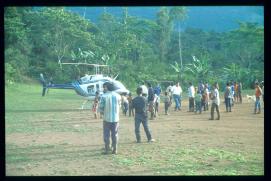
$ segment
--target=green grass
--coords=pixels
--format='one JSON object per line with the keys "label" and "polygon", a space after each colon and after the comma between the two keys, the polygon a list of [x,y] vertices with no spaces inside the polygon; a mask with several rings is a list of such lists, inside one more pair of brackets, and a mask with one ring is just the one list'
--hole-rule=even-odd
{"label": "green grass", "polygon": [[[147,174],[154,175],[246,175],[250,173],[254,173],[256,175],[262,175],[263,173],[261,162],[256,163],[259,158],[252,158],[244,153],[237,153],[224,150],[216,149],[209,149],[201,150],[191,147],[193,148],[177,148],[174,150],[167,150],[168,148],[159,149],[160,156],[159,154],[160,159],[157,158],[157,155],[152,154],[157,151],[150,151],[154,149],[150,149],[140,150],[142,154],[130,155],[121,155],[114,157],[114,161],[116,165],[123,166],[138,166],[146,168],[146,170],[153,170],[150,172],[146,171]],[[206,153],[203,156],[202,153]]]}
{"label": "green grass", "polygon": [[[42,86],[35,84],[30,85],[15,83],[17,84],[10,85],[5,87],[5,106],[6,112],[23,112],[30,111],[37,112],[48,111],[48,107],[51,110],[57,110],[70,109],[74,106],[79,108],[84,99],[76,94],[73,90],[50,89],[48,94],[42,98],[41,94],[42,90]],[[65,104],[63,104],[63,100],[65,100]]]}
{"label": "green grass", "polygon": [[[31,84],[29,85],[16,83],[16,84],[9,85],[5,87],[5,108],[6,112],[14,112],[21,113],[29,111],[36,112],[40,113],[40,112],[53,110],[54,111],[59,111],[75,109],[80,107],[84,100],[81,96],[77,95],[74,90],[56,89],[50,89],[48,94],[43,97],[41,95],[42,90],[42,86],[38,84]],[[244,96],[247,94],[252,95],[254,94],[254,90],[244,90],[242,94]],[[184,100],[187,97],[187,93],[184,91],[183,96]],[[65,100],[65,104],[63,104],[63,100]],[[222,91],[221,94],[222,96]]]}
{"label": "green grass", "polygon": [[[147,143],[127,145],[120,145],[120,150],[126,150],[126,152],[110,157],[104,157],[100,155],[101,150],[86,147],[78,148],[72,148],[66,139],[63,143],[55,144],[42,144],[35,142],[28,142],[27,145],[15,145],[6,141],[6,163],[17,168],[18,173],[24,173],[27,164],[35,165],[41,162],[51,162],[59,159],[64,163],[83,162],[90,159],[98,164],[103,164],[107,163],[111,167],[115,167],[121,169],[126,168],[128,172],[122,173],[128,175],[144,174],[151,175],[263,175],[263,156],[261,152],[251,150],[251,152],[244,152],[221,149],[216,147],[202,148],[198,148],[195,146],[179,147],[175,145],[168,147],[161,146],[159,143],[149,144]],[[83,122],[79,127],[75,127],[76,120],[65,121],[69,113],[76,114],[86,114],[86,110],[78,110],[84,100],[71,90],[50,90],[48,95],[41,97],[41,86],[36,84],[29,85],[21,84],[14,84],[5,88],[5,127],[6,135],[9,135],[21,133],[29,135],[37,135],[43,133],[72,133],[82,135],[96,131],[98,127],[89,126],[85,126]],[[68,175],[81,174],[80,170],[76,170],[65,168],[60,168],[56,165],[46,174],[61,175]],[[243,95],[248,94],[254,94],[252,89],[247,91],[243,91]],[[190,129],[189,132],[196,133],[202,130]],[[143,172],[133,172],[134,168]],[[87,171],[82,173],[87,175]],[[101,139],[101,145],[103,144]]]}
{"label": "green grass", "polygon": [[[31,85],[19,84],[13,84],[5,88],[5,121],[9,124],[6,124],[6,133],[40,133],[48,131],[63,132],[77,132],[84,133],[92,129],[87,127],[82,127],[76,128],[71,124],[67,124],[63,119],[66,111],[81,112],[90,111],[88,110],[81,110],[79,109],[85,98],[77,95],[73,90],[67,90],[55,89],[49,90],[49,94],[43,97],[41,96],[41,92],[42,86],[35,84]],[[33,120],[39,121],[40,120],[46,120],[52,122],[51,127],[33,126]],[[89,108],[92,103],[88,103]],[[48,120],[48,115],[50,115],[50,120]],[[62,114],[55,114],[60,113]]]}

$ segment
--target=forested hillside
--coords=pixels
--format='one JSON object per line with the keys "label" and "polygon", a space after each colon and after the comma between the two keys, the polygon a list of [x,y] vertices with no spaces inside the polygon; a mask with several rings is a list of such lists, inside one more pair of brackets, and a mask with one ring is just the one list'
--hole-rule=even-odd
{"label": "forested hillside", "polygon": [[[58,62],[83,62],[105,64],[110,65],[110,74],[115,75],[119,73],[118,79],[122,81],[129,89],[134,89],[141,80],[180,80],[183,85],[187,85],[188,80],[196,83],[201,80],[212,82],[217,81],[224,84],[228,80],[241,80],[247,88],[254,79],[262,80],[264,73],[264,26],[255,23],[239,22],[239,28],[225,32],[205,31],[201,29],[182,27],[188,16],[186,7],[161,7],[156,14],[154,19],[145,19],[130,15],[127,8],[121,8],[121,16],[116,16],[105,10],[99,17],[97,22],[92,22],[77,13],[68,11],[63,7],[51,7],[35,9],[30,7],[6,7],[4,12],[5,48],[5,77],[6,83],[12,81],[25,81],[29,79],[38,79],[40,72],[44,73],[46,77],[53,77],[54,82],[69,82],[88,72],[92,72],[91,68],[76,66],[59,66]],[[222,22],[219,26],[224,26]],[[185,30],[179,32],[181,28]]]}
{"label": "forested hillside", "polygon": [[[182,24],[182,30],[190,27],[193,28],[197,28],[201,29],[205,31],[211,31],[224,32],[232,30],[238,27],[238,21],[250,22],[254,22],[260,25],[264,25],[263,16],[263,6],[186,6],[187,10],[187,16],[186,20]],[[100,15],[104,12],[104,8],[106,8],[107,12],[112,14],[117,17],[122,17],[122,7],[115,7],[113,6],[109,7],[83,7],[65,7],[65,9],[70,11],[75,12],[89,20],[95,23],[97,23]],[[155,21],[157,13],[161,7],[157,6],[127,6],[130,15]],[[223,24],[223,26],[220,25]]]}

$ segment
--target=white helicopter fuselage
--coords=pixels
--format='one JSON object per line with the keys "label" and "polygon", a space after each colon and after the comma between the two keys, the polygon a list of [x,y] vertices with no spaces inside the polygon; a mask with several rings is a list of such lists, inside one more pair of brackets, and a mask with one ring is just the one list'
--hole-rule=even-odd
{"label": "white helicopter fuselage", "polygon": [[110,77],[104,76],[102,74],[98,74],[96,75],[86,75],[79,80],[81,81],[74,82],[73,85],[77,93],[82,96],[87,97],[87,99],[92,100],[95,98],[96,91],[97,93],[98,91],[101,96],[103,93],[103,84],[106,82],[110,82],[112,83],[114,87],[114,91],[120,94],[126,93],[127,95],[129,92],[122,83]]}
{"label": "white helicopter fuselage", "polygon": [[[89,101],[90,100],[94,100],[95,96],[96,96],[96,92],[99,92],[100,96],[103,94],[103,84],[106,82],[111,82],[113,85],[113,91],[120,94],[127,94],[130,92],[125,87],[120,81],[115,80],[117,76],[114,78],[109,77],[99,73],[100,67],[108,67],[108,65],[91,64],[87,63],[63,63],[59,61],[60,66],[65,65],[77,65],[90,66],[94,66],[95,70],[95,75],[90,75],[86,74],[85,76],[80,78],[80,79],[67,84],[56,84],[52,83],[46,84],[46,80],[45,82],[42,72],[40,75],[40,80],[42,84],[43,88],[43,91],[42,96],[46,95],[45,94],[45,90],[48,89],[74,89],[77,94],[84,97]],[[83,105],[82,108],[84,107]]]}

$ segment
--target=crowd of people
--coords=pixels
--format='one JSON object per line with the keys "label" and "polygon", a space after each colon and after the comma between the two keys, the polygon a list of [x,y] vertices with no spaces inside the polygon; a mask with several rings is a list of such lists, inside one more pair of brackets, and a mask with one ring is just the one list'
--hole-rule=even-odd
{"label": "crowd of people", "polygon": [[[97,92],[92,108],[95,119],[99,117],[103,119],[103,131],[105,147],[105,155],[111,152],[116,155],[117,151],[119,121],[119,114],[121,110],[124,116],[134,117],[135,124],[135,136],[137,144],[141,142],[140,129],[141,122],[142,123],[148,142],[154,142],[149,126],[148,120],[154,120],[158,115],[161,98],[164,103],[164,115],[170,115],[170,108],[173,102],[175,102],[174,111],[181,111],[182,107],[183,95],[182,97],[183,90],[179,82],[169,84],[162,97],[162,89],[159,84],[153,87],[150,82],[143,82],[136,90],[137,96],[133,97],[131,93],[120,95],[114,92],[112,85],[108,82],[103,84],[104,94],[100,97],[99,93]],[[231,81],[226,82],[224,90],[219,90],[219,86],[216,81],[211,87],[207,82],[199,81],[198,85],[194,86],[192,82],[189,82],[188,93],[188,99],[189,103],[188,108],[188,112],[198,113],[200,114],[204,111],[208,111],[210,106],[210,116],[209,120],[220,120],[220,96],[219,92],[223,92],[225,106],[226,112],[232,112],[234,104],[237,103],[242,104],[242,86],[241,82]],[[264,83],[262,82],[255,81],[255,105],[254,114],[261,114],[261,96],[264,102]],[[110,134],[112,143],[110,146]],[[216,112],[216,118],[215,115],[215,110]]]}

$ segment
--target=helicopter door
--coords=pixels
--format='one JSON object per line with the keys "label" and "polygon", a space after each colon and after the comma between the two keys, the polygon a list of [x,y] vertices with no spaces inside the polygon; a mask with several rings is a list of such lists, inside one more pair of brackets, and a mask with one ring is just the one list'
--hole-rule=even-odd
{"label": "helicopter door", "polygon": [[87,87],[88,93],[88,94],[93,95],[95,95],[96,89],[95,91],[95,86],[94,85],[90,85]]}
{"label": "helicopter door", "polygon": [[99,91],[100,93],[100,86],[98,82],[96,85],[96,91]]}
{"label": "helicopter door", "polygon": [[102,93],[104,91],[103,86],[104,83],[102,82],[100,82],[100,89]]}

